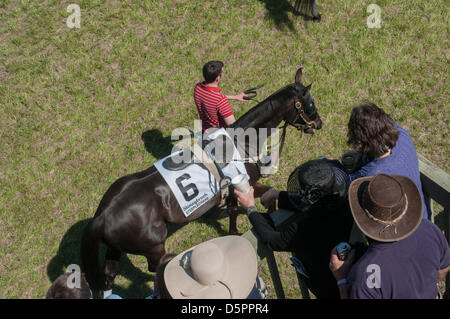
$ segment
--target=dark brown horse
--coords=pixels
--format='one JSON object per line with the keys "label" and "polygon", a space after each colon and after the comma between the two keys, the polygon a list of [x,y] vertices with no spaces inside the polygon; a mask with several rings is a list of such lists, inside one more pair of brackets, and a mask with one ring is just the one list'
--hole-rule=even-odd
{"label": "dark brown horse", "polygon": [[[118,270],[121,253],[128,253],[142,255],[147,258],[149,271],[154,272],[160,259],[165,253],[165,242],[167,234],[167,223],[184,223],[194,220],[219,204],[220,200],[219,195],[202,206],[189,216],[185,217],[174,195],[165,181],[153,165],[152,166],[146,170],[125,176],[120,178],[112,184],[104,195],[94,216],[84,230],[81,247],[82,262],[87,279],[92,289],[111,290]],[[311,84],[307,88],[301,84],[302,68],[296,70],[295,83],[284,87],[250,110],[232,125],[235,128],[267,128],[269,133],[271,128],[276,128],[284,121],[286,126],[291,125],[307,133],[314,133],[314,130],[322,128],[322,122],[310,93]],[[250,177],[250,182],[255,189],[255,196],[260,196],[269,188],[256,182],[261,176],[259,166],[254,163],[245,163],[247,172]],[[230,216],[230,233],[236,233],[237,202],[231,190],[227,199],[227,210]],[[100,274],[99,259],[99,246],[102,241],[106,245],[107,249],[104,272]]]}

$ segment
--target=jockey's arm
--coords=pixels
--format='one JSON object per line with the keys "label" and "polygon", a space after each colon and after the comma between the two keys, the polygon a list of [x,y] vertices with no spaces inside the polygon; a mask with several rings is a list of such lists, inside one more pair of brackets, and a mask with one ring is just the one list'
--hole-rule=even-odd
{"label": "jockey's arm", "polygon": [[234,116],[235,115],[231,115],[229,116],[225,118],[224,117],[224,121],[227,126],[228,127],[233,124],[236,120]]}

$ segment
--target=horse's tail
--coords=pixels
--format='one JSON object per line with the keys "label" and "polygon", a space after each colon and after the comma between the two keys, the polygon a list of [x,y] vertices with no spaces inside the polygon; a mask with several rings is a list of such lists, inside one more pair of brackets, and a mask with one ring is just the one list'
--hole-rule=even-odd
{"label": "horse's tail", "polygon": [[101,289],[104,282],[103,277],[100,273],[99,256],[99,247],[103,237],[104,224],[104,220],[102,215],[96,216],[90,220],[83,233],[81,245],[81,259],[86,278],[89,284],[90,288],[94,291]]}

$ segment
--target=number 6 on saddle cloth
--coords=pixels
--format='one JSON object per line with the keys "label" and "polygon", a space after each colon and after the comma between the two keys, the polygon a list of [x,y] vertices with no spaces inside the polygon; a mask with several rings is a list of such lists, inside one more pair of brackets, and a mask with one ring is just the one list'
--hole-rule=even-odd
{"label": "number 6 on saddle cloth", "polygon": [[[197,144],[195,144],[192,149],[190,148],[185,148],[181,150],[179,156],[183,158],[189,158],[190,160],[186,162],[184,161],[178,162],[180,163],[174,161],[173,157],[168,157],[162,162],[162,166],[166,169],[172,171],[178,171],[186,169],[189,165],[198,165],[207,170],[213,175],[216,181],[219,180],[219,189],[224,194],[220,197],[227,197],[224,195],[228,195],[228,187],[231,181],[231,178],[224,175],[221,165],[219,165],[213,156],[211,156]],[[198,191],[194,184],[190,184],[186,186],[182,186],[181,182],[185,179],[190,178],[190,175],[186,173],[177,178],[177,185],[179,185],[180,189],[186,188],[190,185],[191,188],[195,189],[194,193],[198,193]],[[190,154],[183,154],[183,152],[187,152]],[[193,160],[194,155],[197,161]],[[185,197],[187,200],[189,199]]]}
{"label": "number 6 on saddle cloth", "polygon": [[[185,148],[162,159],[154,164],[157,169],[165,180],[174,194],[182,210],[186,217],[193,213],[194,211],[220,193],[220,206],[225,205],[225,200],[228,195],[228,187],[232,178],[241,173],[246,173],[246,169],[237,149],[234,145],[231,153],[227,152],[225,159],[221,159],[220,153],[213,143],[207,144],[203,150],[199,144],[194,143],[193,147]],[[224,129],[221,129],[210,135],[212,143],[220,136],[223,136],[219,139],[231,140]]]}

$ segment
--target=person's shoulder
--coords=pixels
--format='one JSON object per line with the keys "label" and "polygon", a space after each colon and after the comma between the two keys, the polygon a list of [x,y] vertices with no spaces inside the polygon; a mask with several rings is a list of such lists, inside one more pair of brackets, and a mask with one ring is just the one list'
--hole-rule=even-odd
{"label": "person's shoulder", "polygon": [[395,123],[395,125],[397,128],[400,134],[399,136],[399,140],[402,137],[406,138],[411,139],[411,137],[407,130],[401,126],[397,123]]}
{"label": "person's shoulder", "polygon": [[406,129],[403,128],[399,123],[395,122],[395,124],[396,128],[400,131],[404,131],[407,132]]}
{"label": "person's shoulder", "polygon": [[350,180],[352,181],[363,177],[372,176],[376,175],[379,169],[379,162],[375,161],[371,161],[363,166],[357,171],[353,173],[349,174]]}
{"label": "person's shoulder", "polygon": [[199,82],[195,85],[194,89],[195,91],[199,89],[203,89],[204,85],[203,82]]}
{"label": "person's shoulder", "polygon": [[421,223],[417,229],[420,232],[418,233],[423,232],[428,233],[431,235],[436,236],[440,238],[445,238],[444,235],[439,227],[428,219],[423,218],[421,222]]}

